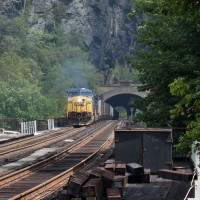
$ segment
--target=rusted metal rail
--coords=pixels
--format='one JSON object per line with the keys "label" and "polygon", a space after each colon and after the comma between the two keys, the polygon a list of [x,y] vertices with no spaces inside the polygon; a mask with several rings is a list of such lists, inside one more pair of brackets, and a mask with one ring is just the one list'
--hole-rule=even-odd
{"label": "rusted metal rail", "polygon": [[5,144],[1,144],[0,147],[0,152],[3,152],[11,150],[14,148],[19,148],[21,146],[26,146],[30,144],[39,142],[40,141],[45,139],[46,138],[50,138],[54,136],[59,134],[63,134],[64,131],[70,131],[74,129],[70,127],[68,127],[68,128],[56,130],[54,131],[49,131],[48,134],[41,134],[37,136],[32,137],[34,136],[32,136],[27,138],[20,139],[16,141],[12,142],[6,142]]}
{"label": "rusted metal rail", "polygon": [[[54,154],[61,151],[72,145],[78,141],[86,137],[87,137],[87,135],[91,134],[93,130],[97,129],[103,126],[108,122],[104,121],[99,123],[94,126],[88,128],[84,127],[77,129],[71,128],[70,130],[69,128],[63,129],[59,131],[54,132],[54,134],[50,133],[46,133],[44,134],[45,136],[38,139],[36,140],[41,142],[36,142],[34,137],[28,141],[26,140],[19,141],[19,143],[11,143],[11,151],[9,145],[7,145],[8,150],[1,153],[0,154],[1,164],[7,164],[9,163],[17,160],[31,154],[34,150],[39,150],[37,149],[46,147],[51,148],[53,147]],[[13,171],[13,167],[12,170],[4,170],[7,169],[3,167],[2,170],[5,171],[5,175],[12,172]],[[72,141],[71,142],[67,144],[63,144],[63,140],[66,140],[64,139],[69,139]],[[27,164],[24,165],[19,165],[21,166],[20,168],[27,166]],[[3,174],[2,172],[0,176],[4,175]],[[32,163],[30,162],[28,164],[29,165]],[[62,143],[61,147],[60,143]],[[50,135],[49,137],[47,136]]]}
{"label": "rusted metal rail", "polygon": [[[10,149],[1,153],[0,154],[0,158],[7,157],[11,155],[15,155],[20,153],[32,149],[30,150],[34,150],[40,148],[41,148],[54,143],[64,139],[67,137],[65,136],[69,136],[73,134],[77,133],[77,130],[73,129],[71,130],[66,131],[66,130],[61,132],[55,133],[52,135],[48,137],[43,137],[37,142],[34,141],[36,140],[30,140],[27,144],[26,142],[25,146],[23,142],[23,146],[21,143],[17,144],[16,142],[15,148]],[[18,146],[22,145],[21,147]],[[16,148],[17,147],[19,148]]]}
{"label": "rusted metal rail", "polygon": [[[27,168],[26,171],[20,170],[19,180],[15,180],[19,178],[16,172],[0,179],[1,184],[3,182],[5,183],[1,185],[0,194],[2,200],[7,199],[37,199],[36,194],[44,193],[47,190],[49,190],[56,185],[58,185],[62,182],[66,182],[68,177],[75,171],[86,165],[90,161],[95,157],[103,146],[110,140],[110,136],[116,123],[112,123],[105,126],[102,129],[95,132],[95,135],[89,136],[83,140],[79,140],[79,144],[75,144],[68,149],[53,157],[48,159],[47,163],[43,161],[39,167],[39,165]],[[49,163],[53,161],[57,161],[52,164],[50,166]],[[49,165],[39,170],[37,170],[45,165]],[[34,169],[39,171],[35,172],[34,173]],[[22,173],[24,177],[22,179]]]}

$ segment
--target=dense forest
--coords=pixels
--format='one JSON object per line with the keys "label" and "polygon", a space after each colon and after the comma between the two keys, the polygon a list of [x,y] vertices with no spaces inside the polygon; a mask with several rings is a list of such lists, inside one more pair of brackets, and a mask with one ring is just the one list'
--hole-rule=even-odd
{"label": "dense forest", "polygon": [[133,0],[134,9],[130,15],[133,18],[137,17],[139,22],[138,32],[135,38],[138,42],[140,47],[135,51],[135,55],[127,58],[132,64],[133,68],[139,70],[140,81],[144,84],[139,90],[144,91],[146,90],[150,92],[147,98],[137,101],[131,101],[130,106],[136,107],[142,110],[137,116],[137,120],[145,122],[149,126],[157,127],[161,126],[182,127],[187,127],[187,131],[185,135],[180,138],[180,144],[177,146],[182,150],[187,150],[193,141],[200,139],[200,45],[200,2],[196,0],[191,1],[185,0],[172,0],[168,1],[162,0]]}
{"label": "dense forest", "polygon": [[[138,82],[137,70],[133,70],[126,66],[113,66],[105,72],[101,71],[91,63],[94,63],[85,45],[82,36],[74,32],[67,32],[62,23],[62,19],[70,20],[66,13],[66,6],[63,2],[57,1],[52,7],[51,11],[54,16],[50,25],[44,29],[40,30],[36,25],[38,21],[38,16],[33,10],[32,5],[33,1],[24,1],[23,8],[17,17],[12,17],[8,18],[4,16],[0,16],[0,68],[1,72],[0,77],[0,118],[17,118],[22,121],[34,120],[61,117],[66,117],[66,106],[67,90],[72,87],[86,87],[91,89],[97,94],[96,87],[105,81],[105,74],[111,82],[115,81],[117,82],[122,79],[131,79]],[[49,12],[48,8],[43,14],[44,19],[48,22]],[[48,7],[45,3],[44,7]]]}
{"label": "dense forest", "polygon": [[51,33],[44,33],[31,29],[31,25],[28,19],[28,9],[21,12],[19,16],[9,20],[2,18],[0,20],[1,33],[0,42],[0,112],[0,118],[17,118],[21,120],[34,120],[61,117],[66,116],[66,106],[67,90],[72,87],[88,87],[94,90],[97,85],[101,82],[102,76],[90,62],[88,54],[84,48],[81,40],[79,36],[75,34],[72,35],[64,33],[59,23],[55,24],[54,29]]}
{"label": "dense forest", "polygon": [[[138,110],[135,120],[145,123],[149,127],[157,127],[170,126],[187,127],[187,132],[180,140],[179,148],[186,151],[192,142],[200,139],[200,45],[200,2],[197,0],[190,1],[186,0],[171,0],[167,1],[163,0],[133,0],[133,10],[128,16],[138,23],[137,34],[133,35],[134,39],[133,55],[126,56],[128,65],[120,66],[113,66],[109,71],[109,75],[112,80],[131,79],[144,84],[140,88],[141,91],[149,91],[149,95],[143,99],[133,100],[130,105]],[[21,120],[29,120],[53,118],[65,116],[66,108],[66,90],[72,87],[87,87],[95,91],[97,87],[105,77],[92,65],[87,52],[81,38],[78,34],[66,34],[61,25],[61,19],[64,12],[60,12],[60,8],[56,10],[57,16],[53,29],[49,32],[44,33],[35,29],[31,28],[32,26],[27,5],[30,1],[24,1],[28,3],[24,7],[19,16],[9,20],[3,17],[0,17],[0,118],[18,118]]]}

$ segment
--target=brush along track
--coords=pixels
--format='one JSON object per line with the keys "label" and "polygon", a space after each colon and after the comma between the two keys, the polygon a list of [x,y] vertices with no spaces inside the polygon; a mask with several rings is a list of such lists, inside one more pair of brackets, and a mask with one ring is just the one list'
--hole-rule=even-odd
{"label": "brush along track", "polygon": [[[94,132],[94,134],[89,136],[83,140],[64,151],[53,158],[48,159],[47,163],[58,160],[52,164],[48,166],[44,167],[44,165],[48,165],[44,162],[41,162],[40,165],[35,166],[31,168],[27,168],[26,171],[21,171],[25,177],[18,180],[16,173],[2,178],[0,179],[0,183],[5,183],[0,187],[4,187],[0,191],[0,196],[2,200],[6,199],[35,199],[35,195],[39,193],[47,190],[56,184],[62,182],[68,178],[74,171],[78,170],[82,166],[86,165],[88,156],[91,160],[95,156],[94,152],[98,152],[100,147],[105,143],[112,132],[115,124],[114,121],[108,125],[104,125],[104,127],[99,130]],[[44,168],[34,172],[33,171],[41,168],[41,164]],[[5,186],[6,182],[10,184],[9,186]],[[55,180],[50,181],[53,177]],[[57,160],[62,157],[63,159]],[[77,164],[81,162],[81,165]],[[20,177],[23,175],[19,175]]]}

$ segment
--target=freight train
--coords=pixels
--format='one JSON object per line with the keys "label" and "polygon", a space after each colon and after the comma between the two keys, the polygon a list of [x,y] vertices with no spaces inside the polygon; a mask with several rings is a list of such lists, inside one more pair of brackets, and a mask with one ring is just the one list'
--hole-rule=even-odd
{"label": "freight train", "polygon": [[73,88],[68,90],[68,99],[67,112],[68,124],[75,126],[73,127],[78,127],[91,124],[92,123],[96,120],[97,120],[98,115],[96,113],[93,98],[93,93],[91,90],[84,88]]}

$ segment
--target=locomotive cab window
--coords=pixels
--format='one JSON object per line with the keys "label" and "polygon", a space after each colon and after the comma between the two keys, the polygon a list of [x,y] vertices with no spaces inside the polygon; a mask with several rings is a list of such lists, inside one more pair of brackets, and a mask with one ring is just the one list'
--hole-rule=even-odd
{"label": "locomotive cab window", "polygon": [[68,97],[83,96],[89,97],[93,97],[92,91],[88,89],[82,88],[75,88],[68,90],[67,94],[68,92]]}

